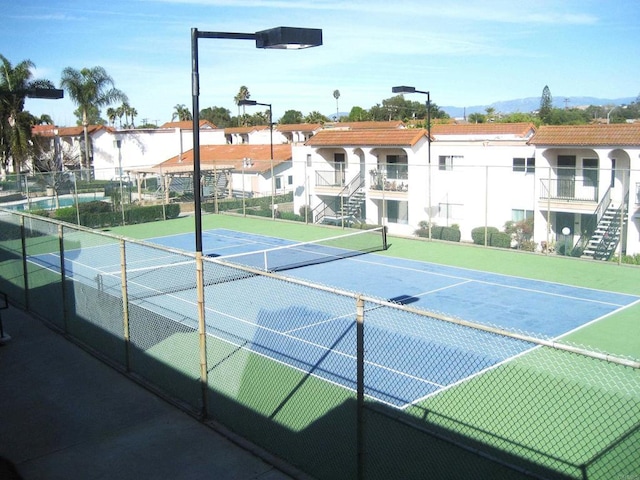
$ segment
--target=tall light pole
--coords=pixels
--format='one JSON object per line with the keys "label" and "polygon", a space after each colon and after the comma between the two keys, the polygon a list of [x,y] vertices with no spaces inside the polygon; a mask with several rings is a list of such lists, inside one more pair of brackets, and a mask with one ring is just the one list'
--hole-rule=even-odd
{"label": "tall light pole", "polygon": [[201,257],[202,251],[201,195],[200,166],[199,109],[199,78],[198,55],[198,38],[248,40],[255,40],[257,48],[294,49],[308,48],[322,45],[322,29],[314,29],[287,27],[277,27],[253,33],[237,33],[200,31],[196,28],[191,29],[192,82],[192,102],[194,169],[194,195],[196,250],[196,255]]}
{"label": "tall light pole", "polygon": [[238,103],[239,106],[256,106],[256,105],[268,107],[269,111],[270,144],[270,164],[271,186],[271,205],[272,219],[275,219],[275,188],[274,165],[274,157],[273,134],[272,108],[272,104],[265,103],[261,103],[254,100],[241,99]]}
{"label": "tall light pole", "polygon": [[430,92],[418,90],[414,87],[408,86],[397,86],[392,88],[392,93],[418,93],[427,95],[427,100],[426,104],[427,110],[427,122],[428,144],[427,155],[428,159],[428,237],[430,241],[432,238],[432,220],[431,189],[431,111]]}

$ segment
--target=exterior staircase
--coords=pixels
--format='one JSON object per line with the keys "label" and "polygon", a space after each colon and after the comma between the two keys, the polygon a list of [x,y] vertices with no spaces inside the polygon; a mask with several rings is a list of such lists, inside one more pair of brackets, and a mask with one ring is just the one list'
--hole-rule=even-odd
{"label": "exterior staircase", "polygon": [[362,206],[367,195],[362,187],[354,191],[350,196],[343,200],[341,207],[338,213],[339,216],[347,218],[352,221],[360,222],[360,219],[362,215]]}
{"label": "exterior staircase", "polygon": [[621,208],[616,208],[609,205],[599,220],[595,230],[591,235],[580,257],[598,260],[609,260],[619,244],[626,217],[621,219]]}
{"label": "exterior staircase", "polygon": [[337,224],[358,224],[363,223],[364,205],[366,197],[366,193],[364,189],[364,178],[357,174],[335,197],[332,197],[330,203],[323,201],[312,210],[314,223]]}

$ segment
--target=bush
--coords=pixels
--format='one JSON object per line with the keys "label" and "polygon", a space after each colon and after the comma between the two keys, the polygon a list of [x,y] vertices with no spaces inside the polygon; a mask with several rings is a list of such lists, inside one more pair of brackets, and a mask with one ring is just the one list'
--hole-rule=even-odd
{"label": "bush", "polygon": [[[461,238],[461,233],[458,225],[453,225],[448,227],[432,225],[431,230],[431,238],[446,241],[459,242]],[[426,220],[419,223],[419,228],[413,233],[422,238],[429,238],[429,224]]]}
{"label": "bush", "polygon": [[[80,204],[79,214],[80,218],[80,224],[90,228],[101,228],[122,225],[122,212],[118,211],[112,211],[111,203],[105,202],[87,202],[87,204]],[[162,205],[147,206],[130,208],[125,210],[125,224],[134,224],[145,223],[164,219],[166,214],[166,219],[177,218],[180,213],[180,206],[177,204],[164,205],[164,212]],[[76,223],[78,214],[74,206],[55,210],[53,218],[70,223]]]}
{"label": "bush", "polygon": [[[475,244],[481,245],[485,245],[485,227],[478,227],[473,229],[471,233],[472,239]],[[486,227],[487,236],[488,236],[486,243],[487,245],[491,245],[491,238],[493,234],[499,233],[499,230],[495,227]],[[508,248],[510,245],[510,240],[507,246]]]}
{"label": "bush", "polygon": [[511,248],[511,235],[503,232],[494,232],[489,237],[489,246],[501,248]]}

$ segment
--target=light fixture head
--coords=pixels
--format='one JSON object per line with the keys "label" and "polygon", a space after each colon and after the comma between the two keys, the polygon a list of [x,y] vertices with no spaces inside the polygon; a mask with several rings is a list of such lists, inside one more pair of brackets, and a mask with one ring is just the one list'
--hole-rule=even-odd
{"label": "light fixture head", "polygon": [[322,29],[316,29],[289,27],[278,27],[270,29],[256,32],[256,48],[287,49],[300,49],[313,47],[322,45]]}
{"label": "light fixture head", "polygon": [[407,86],[395,86],[397,87],[392,87],[392,93],[415,93],[416,91],[415,87]]}
{"label": "light fixture head", "polygon": [[60,99],[64,97],[64,92],[62,89],[48,88],[32,88],[26,90],[26,96],[30,98],[47,99]]}

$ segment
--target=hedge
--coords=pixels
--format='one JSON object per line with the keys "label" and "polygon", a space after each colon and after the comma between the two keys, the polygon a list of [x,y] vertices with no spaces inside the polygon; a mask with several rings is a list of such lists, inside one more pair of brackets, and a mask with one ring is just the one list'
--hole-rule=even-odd
{"label": "hedge", "polygon": [[[268,212],[267,216],[271,216],[271,197],[269,196],[264,197],[248,198],[244,199],[244,204],[245,208],[260,207]],[[241,210],[243,207],[243,199],[228,199],[226,198],[217,200],[217,207],[219,211]],[[275,203],[288,203],[293,201],[293,193],[289,193],[282,195],[276,195],[274,198]],[[216,204],[213,202],[207,202],[202,204],[203,211],[214,212]]]}
{"label": "hedge", "polygon": [[[485,227],[477,227],[471,230],[471,235],[472,239],[475,244],[481,245],[485,245],[485,232]],[[486,227],[486,231],[488,236],[488,240],[486,243],[488,245],[490,245],[490,241],[491,235],[499,232],[498,228],[494,227]]]}
{"label": "hedge", "polygon": [[[160,205],[136,207],[128,208],[124,212],[125,223],[129,225],[174,218],[178,217],[180,213],[180,206],[177,204],[169,204],[164,206]],[[101,228],[122,225],[122,212],[118,211],[97,212],[95,209],[87,208],[84,212],[81,207],[80,215],[80,224],[90,228]],[[53,218],[71,223],[76,223],[78,215],[74,207],[70,207],[56,210]]]}

